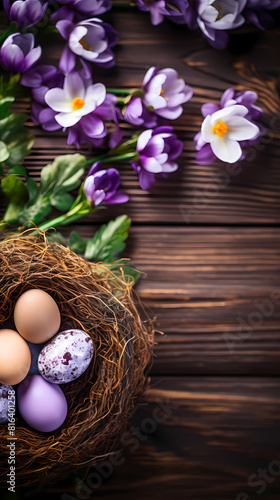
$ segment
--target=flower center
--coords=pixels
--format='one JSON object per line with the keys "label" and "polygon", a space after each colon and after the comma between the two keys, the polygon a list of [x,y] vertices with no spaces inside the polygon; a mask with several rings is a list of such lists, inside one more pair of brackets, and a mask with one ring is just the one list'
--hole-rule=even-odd
{"label": "flower center", "polygon": [[162,94],[164,93],[164,89],[161,89],[160,94],[159,95],[163,97],[167,102],[169,99],[168,97],[164,97]]}
{"label": "flower center", "polygon": [[79,42],[85,50],[92,51],[93,51],[93,48],[89,46],[86,42],[85,37],[83,37]]}
{"label": "flower center", "polygon": [[228,131],[228,127],[225,123],[221,122],[217,124],[213,127],[213,132],[217,134],[219,137],[223,137]]}
{"label": "flower center", "polygon": [[85,104],[83,99],[79,98],[75,98],[72,102],[72,106],[74,110],[78,110],[83,108]]}

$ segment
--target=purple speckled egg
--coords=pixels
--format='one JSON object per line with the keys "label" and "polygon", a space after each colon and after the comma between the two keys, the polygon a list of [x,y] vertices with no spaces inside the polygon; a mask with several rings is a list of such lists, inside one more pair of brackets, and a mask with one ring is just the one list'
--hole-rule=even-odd
{"label": "purple speckled egg", "polygon": [[8,417],[8,401],[9,391],[13,391],[13,387],[9,385],[0,384],[0,423],[3,423],[8,422],[9,418]]}
{"label": "purple speckled egg", "polygon": [[61,426],[67,415],[67,402],[64,394],[59,386],[50,383],[45,380],[39,375],[33,375],[28,377],[21,382],[18,387],[17,396],[19,412],[28,425],[37,430],[43,432],[52,432]]}
{"label": "purple speckled egg", "polygon": [[59,333],[49,342],[45,346],[39,354],[38,363],[39,372],[45,380],[55,384],[61,384],[71,382],[83,374],[88,367],[92,359],[94,351],[93,343],[89,335],[85,331],[74,329],[64,331]]}

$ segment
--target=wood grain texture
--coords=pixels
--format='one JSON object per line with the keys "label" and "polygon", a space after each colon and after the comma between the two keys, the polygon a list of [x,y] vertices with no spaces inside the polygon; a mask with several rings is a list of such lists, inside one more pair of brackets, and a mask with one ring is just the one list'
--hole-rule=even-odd
{"label": "wood grain texture", "polygon": [[[142,191],[130,164],[120,164],[123,187],[131,197],[127,206],[113,207],[61,231],[66,237],[73,228],[83,237],[92,237],[99,224],[126,212],[133,221],[125,255],[144,274],[137,289],[141,298],[157,319],[158,334],[150,390],[130,425],[142,429],[160,405],[169,403],[171,410],[163,422],[157,422],[154,431],[137,440],[139,445],[132,453],[130,444],[123,449],[124,464],[114,467],[108,479],[102,479],[100,487],[84,491],[74,489],[80,477],[87,484],[83,471],[54,486],[20,492],[19,498],[66,500],[88,498],[123,500],[166,500],[236,500],[239,492],[248,492],[241,500],[280,500],[280,477],[270,474],[264,485],[248,484],[248,478],[262,469],[268,469],[273,460],[279,460],[280,428],[279,424],[280,324],[279,292],[280,286],[279,224],[280,220],[280,138],[279,63],[280,28],[265,33],[246,26],[232,34],[228,51],[216,51],[210,48],[200,34],[167,22],[155,27],[150,24],[148,14],[125,9],[108,13],[107,18],[120,33],[120,41],[116,49],[116,66],[109,70],[95,69],[93,77],[111,87],[133,88],[141,84],[145,71],[155,63],[159,68],[171,66],[194,88],[194,98],[184,106],[184,113],[175,124],[175,130],[185,145],[179,170],[165,179],[159,179],[151,192]],[[223,91],[231,85],[237,90],[252,89],[258,92],[260,105],[264,106],[267,135],[240,165],[240,171],[229,170],[224,164],[201,166],[196,164],[193,137],[200,127],[202,120],[200,106],[207,101],[218,102]],[[36,135],[35,147],[25,163],[32,176],[38,181],[41,168],[59,155],[77,150],[67,145],[64,133],[46,133],[29,122],[28,126]],[[48,63],[56,64],[63,46],[53,37],[48,45]],[[17,111],[27,111],[29,104],[25,99],[17,103]],[[89,158],[98,153],[84,146],[80,150]],[[131,128],[123,123],[124,138],[130,137]]]}
{"label": "wood grain texture", "polygon": [[[208,228],[152,226],[133,227],[130,232],[129,243],[124,256],[132,259],[132,263],[143,275],[137,288],[141,298],[153,315],[157,315],[157,328],[165,334],[157,334],[153,373],[165,375],[209,374],[280,374],[280,272],[279,268],[280,256],[280,232],[278,228]],[[71,229],[78,231],[84,238],[91,237],[94,233],[96,227],[72,225]],[[67,237],[71,228],[63,228],[62,232]]]}
{"label": "wood grain texture", "polygon": [[[184,113],[174,124],[179,137],[184,143],[184,151],[181,157],[179,170],[167,179],[159,179],[149,194],[139,188],[137,177],[128,162],[120,165],[123,186],[131,197],[126,210],[135,223],[202,224],[276,224],[280,222],[280,174],[278,161],[280,146],[280,105],[278,91],[279,59],[273,57],[267,46],[276,47],[280,42],[280,30],[255,35],[256,31],[233,36],[232,45],[235,51],[214,51],[198,33],[186,31],[185,27],[167,23],[155,27],[150,24],[148,15],[123,9],[108,16],[120,34],[120,41],[116,49],[116,67],[109,69],[94,68],[94,81],[101,81],[111,87],[133,88],[141,85],[144,74],[149,67],[155,64],[160,68],[170,65],[194,88],[194,95],[191,101],[184,106]],[[259,146],[250,150],[247,160],[240,163],[240,171],[229,174],[225,165],[220,162],[209,166],[196,165],[193,137],[200,127],[202,120],[200,109],[202,104],[208,101],[218,102],[223,91],[231,85],[238,91],[250,88],[259,92],[259,102],[265,109],[268,133]],[[35,147],[25,163],[33,177],[38,180],[41,168],[56,156],[68,152],[76,151],[75,147],[65,145],[65,136],[62,132],[46,133],[37,127],[34,131],[36,135]],[[53,37],[49,42],[46,62],[56,64],[64,45]],[[124,211],[122,207],[111,207],[106,214],[107,220]],[[90,158],[99,153],[84,145],[80,150]],[[126,124],[121,124],[126,137],[131,136],[131,128]],[[104,213],[93,217],[88,221],[103,220]],[[27,103],[23,101],[17,107],[22,110],[28,109]],[[247,44],[247,52],[239,53],[243,45]],[[29,123],[31,132],[35,128]]]}
{"label": "wood grain texture", "polygon": [[[279,446],[280,433],[278,416],[280,405],[278,381],[272,378],[220,377],[170,377],[152,377],[151,386],[146,403],[140,406],[131,423],[131,429],[134,433],[134,438],[126,439],[118,459],[118,465],[110,466],[107,462],[97,469],[91,467],[86,475],[82,470],[72,478],[72,484],[68,481],[55,486],[45,488],[40,496],[43,500],[50,498],[67,500],[66,494],[76,498],[113,498],[119,500],[154,500],[155,498],[183,500],[235,500],[239,492],[248,492],[248,499],[261,498],[275,500],[279,499],[280,477],[269,475],[270,483],[264,482],[265,490],[261,497],[257,493],[261,486],[257,481],[260,469],[270,469],[272,461],[279,460]],[[31,499],[36,498],[36,491],[28,495]],[[251,485],[247,483],[251,476]]]}

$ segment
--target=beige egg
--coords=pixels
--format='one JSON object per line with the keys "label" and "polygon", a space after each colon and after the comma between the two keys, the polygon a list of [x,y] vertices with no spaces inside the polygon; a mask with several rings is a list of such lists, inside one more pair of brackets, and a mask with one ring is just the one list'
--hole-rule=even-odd
{"label": "beige egg", "polygon": [[47,341],[57,333],[60,327],[61,319],[59,308],[53,298],[47,293],[42,290],[36,289],[32,289],[23,293],[19,298],[16,303],[14,311],[14,319],[15,325],[18,331],[26,340],[36,344],[43,343]]}
{"label": "beige egg", "polygon": [[14,385],[20,383],[25,378],[29,371],[31,363],[31,353],[28,345],[26,342],[15,330],[4,329],[0,331],[0,383],[7,385]]}

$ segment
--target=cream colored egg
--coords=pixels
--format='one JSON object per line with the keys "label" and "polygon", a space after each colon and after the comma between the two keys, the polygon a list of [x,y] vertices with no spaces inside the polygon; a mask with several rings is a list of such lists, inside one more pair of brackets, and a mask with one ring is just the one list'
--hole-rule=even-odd
{"label": "cream colored egg", "polygon": [[26,340],[36,344],[43,343],[47,341],[57,333],[60,327],[61,319],[59,308],[53,298],[47,293],[42,290],[36,289],[32,289],[23,293],[19,298],[16,303],[14,311],[14,320],[17,330]]}
{"label": "cream colored egg", "polygon": [[4,329],[0,331],[0,384],[13,385],[20,383],[25,378],[29,371],[31,363],[31,353],[27,343],[15,330]]}

